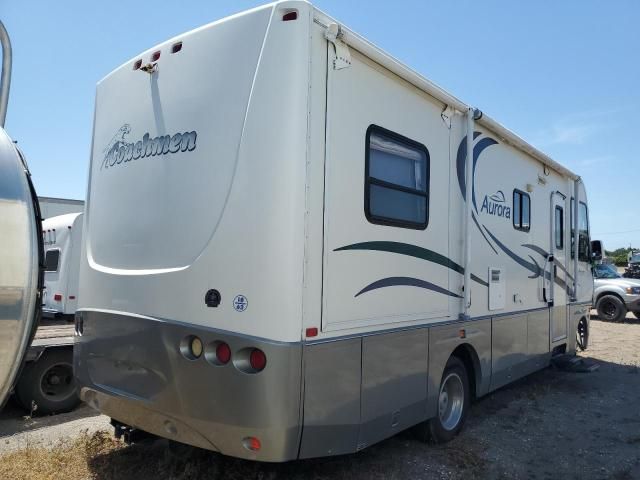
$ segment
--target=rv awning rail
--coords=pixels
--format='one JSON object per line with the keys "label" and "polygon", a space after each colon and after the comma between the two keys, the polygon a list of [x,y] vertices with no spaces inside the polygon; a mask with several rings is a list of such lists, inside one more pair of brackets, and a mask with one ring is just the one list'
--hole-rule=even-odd
{"label": "rv awning rail", "polygon": [[[396,59],[378,47],[361,36],[340,24],[339,40],[376,62],[410,83],[463,115],[465,115],[471,107]],[[530,155],[557,172],[574,180],[578,178],[576,174],[555,161],[550,157],[530,144],[513,132],[483,113],[481,117],[475,122],[496,134],[500,140]],[[315,21],[325,27],[332,23],[339,23],[321,11],[316,9]]]}

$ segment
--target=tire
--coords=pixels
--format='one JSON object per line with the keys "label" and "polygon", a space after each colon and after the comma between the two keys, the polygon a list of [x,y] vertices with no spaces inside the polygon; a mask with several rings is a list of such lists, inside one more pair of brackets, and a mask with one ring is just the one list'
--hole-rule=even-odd
{"label": "tire", "polygon": [[618,322],[625,318],[627,310],[625,305],[620,298],[614,295],[603,295],[598,301],[596,307],[598,315],[602,320]]}
{"label": "tire", "polygon": [[[470,384],[467,371],[464,364],[458,357],[452,356],[447,363],[440,383],[438,403],[438,414],[426,422],[429,436],[433,443],[444,443],[453,439],[463,427],[470,407]],[[452,402],[452,398],[462,403]]]}
{"label": "tire", "polygon": [[46,350],[36,362],[27,363],[16,387],[15,393],[18,401],[26,410],[32,411],[35,404],[36,409],[32,413],[38,415],[67,412],[75,408],[80,402],[77,392],[77,388],[73,372],[73,353],[71,348]]}

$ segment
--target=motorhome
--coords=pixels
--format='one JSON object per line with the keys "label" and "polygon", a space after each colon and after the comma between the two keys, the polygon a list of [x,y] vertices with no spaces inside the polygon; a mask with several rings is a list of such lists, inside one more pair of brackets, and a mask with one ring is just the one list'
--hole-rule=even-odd
{"label": "motorhome", "polygon": [[449,440],[462,428],[472,400],[548,365],[553,356],[576,352],[576,332],[587,330],[592,290],[587,197],[582,179],[477,109],[470,107],[307,2],[286,0],[241,13],[168,40],[128,60],[98,83],[81,268],[74,365],[83,401],[112,418],[118,434],[133,437],[141,431],[237,457],[274,462],[355,452],[415,425],[437,442]]}
{"label": "motorhome", "polygon": [[45,252],[45,287],[43,307],[43,315],[51,317],[74,316],[78,302],[78,282],[82,241],[82,227],[83,217],[82,213],[70,213],[46,219],[42,224],[42,233]]}

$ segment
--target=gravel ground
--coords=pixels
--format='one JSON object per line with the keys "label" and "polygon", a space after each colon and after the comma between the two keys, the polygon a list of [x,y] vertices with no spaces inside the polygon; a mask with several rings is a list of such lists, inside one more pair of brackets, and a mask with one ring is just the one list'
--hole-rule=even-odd
{"label": "gravel ground", "polygon": [[[606,323],[593,319],[591,325],[591,345],[583,355],[601,366],[595,373],[570,373],[550,368],[532,375],[485,397],[474,404],[465,429],[460,436],[444,446],[427,445],[418,441],[410,430],[353,455],[279,464],[256,464],[190,448],[181,449],[170,469],[172,478],[254,478],[267,479],[290,478],[399,479],[403,478],[482,479],[640,479],[640,322],[630,318],[623,323]],[[21,447],[27,443],[49,445],[62,437],[72,436],[85,429],[92,431],[108,428],[108,419],[85,407],[70,414],[41,419],[25,420],[11,412],[0,415],[0,452]],[[139,478],[158,478],[157,463],[167,467],[167,446],[165,441],[114,450],[100,457],[100,466],[92,470],[96,478],[117,478],[126,472]]]}
{"label": "gravel ground", "polygon": [[55,444],[61,439],[75,438],[81,432],[86,430],[89,434],[101,430],[110,429],[109,418],[100,414],[86,405],[82,405],[72,412],[58,415],[30,418],[25,411],[10,401],[0,415],[0,454],[24,448],[28,446],[33,447],[40,446],[49,447]]}

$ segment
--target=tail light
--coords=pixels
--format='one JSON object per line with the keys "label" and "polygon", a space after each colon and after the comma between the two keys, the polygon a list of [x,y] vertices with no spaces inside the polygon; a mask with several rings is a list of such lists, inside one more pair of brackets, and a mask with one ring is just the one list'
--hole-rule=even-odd
{"label": "tail light", "polygon": [[62,301],[62,295],[60,294],[55,294],[54,297],[54,301]]}
{"label": "tail light", "polygon": [[250,362],[251,368],[257,372],[261,371],[265,368],[267,363],[267,359],[265,353],[259,349],[255,348],[251,351],[249,360]]}
{"label": "tail light", "polygon": [[216,350],[216,356],[219,363],[223,365],[227,364],[231,358],[231,350],[228,344],[222,342],[217,345]]}

